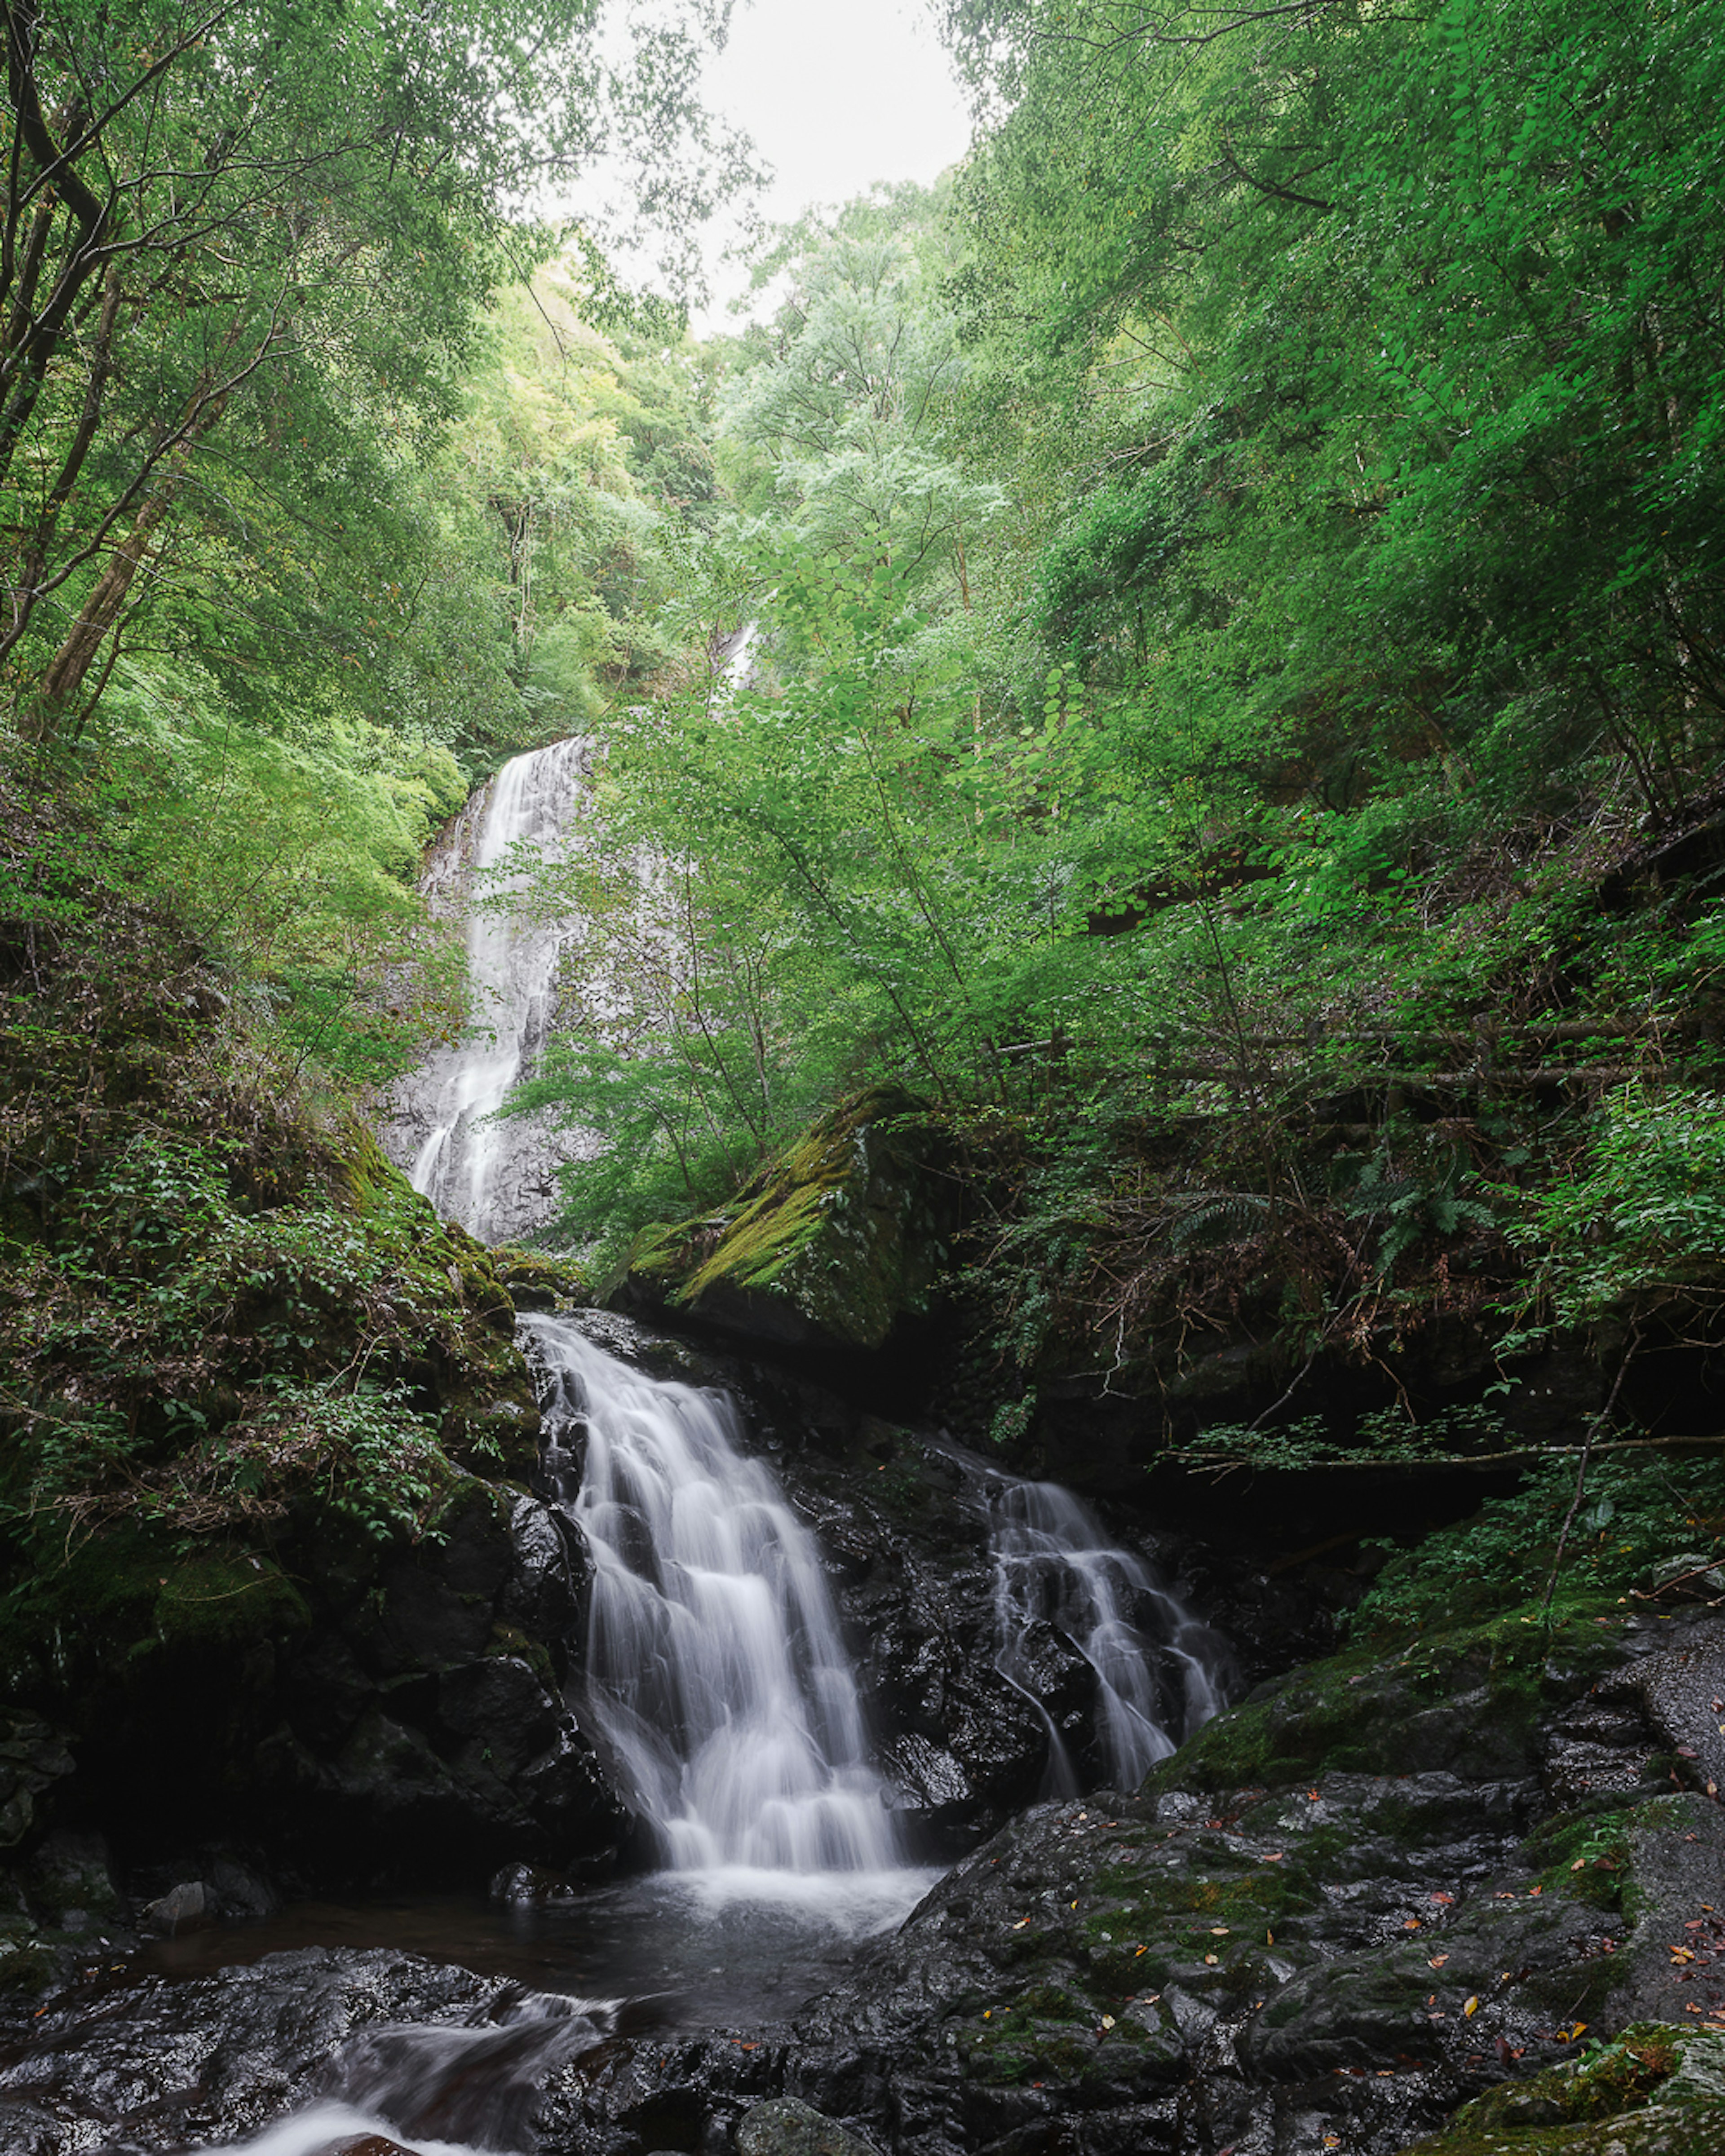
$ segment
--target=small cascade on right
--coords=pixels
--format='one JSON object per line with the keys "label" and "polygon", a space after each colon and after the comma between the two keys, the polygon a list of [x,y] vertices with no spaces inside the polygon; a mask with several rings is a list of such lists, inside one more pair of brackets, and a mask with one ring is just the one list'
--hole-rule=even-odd
{"label": "small cascade on right", "polygon": [[[990,1494],[991,1549],[995,1571],[996,1667],[1034,1704],[1047,1727],[1050,1746],[1045,1795],[1077,1795],[1088,1781],[1130,1791],[1185,1738],[1224,1707],[1231,1659],[1225,1640],[1160,1584],[1144,1559],[1110,1542],[1090,1509],[1062,1485],[1002,1478]],[[1094,1686],[1091,1710],[1098,1775],[1085,1777],[1031,1676],[1034,1642],[1050,1630],[1089,1666]]]}

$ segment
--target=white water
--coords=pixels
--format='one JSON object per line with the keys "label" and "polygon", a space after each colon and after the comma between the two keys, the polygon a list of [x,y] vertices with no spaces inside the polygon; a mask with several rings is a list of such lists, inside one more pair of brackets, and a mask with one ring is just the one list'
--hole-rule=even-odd
{"label": "white water", "polygon": [[[870,1754],[861,1706],[813,1537],[791,1508],[769,1467],[738,1450],[736,1412],[724,1395],[651,1379],[604,1353],[567,1319],[533,1315],[521,1319],[545,1377],[550,1470],[591,1551],[593,1574],[587,1626],[586,1718],[675,1871],[728,1875],[741,1892],[803,1893],[797,1881],[819,1875],[882,1875],[881,1914],[901,1902],[902,1857]],[[575,1449],[584,1443],[585,1471],[575,1482]]]}
{"label": "white water", "polygon": [[520,2152],[536,2144],[531,2120],[543,2080],[555,2068],[596,2049],[614,2030],[617,2002],[523,1991],[502,1994],[468,2023],[382,2024],[360,2029],[342,2045],[326,2069],[331,2095],[246,2142],[206,2150],[203,2156],[338,2156],[375,2137],[414,2156],[477,2156],[477,2152]]}
{"label": "white water", "polygon": [[434,892],[440,877],[459,886],[449,901],[463,910],[465,952],[475,1006],[475,1023],[461,1042],[434,1054],[403,1090],[397,1102],[398,1145],[413,1187],[481,1240],[497,1241],[521,1234],[545,1217],[554,1200],[555,1149],[531,1120],[500,1124],[492,1118],[548,1038],[556,1012],[558,957],[575,924],[511,911],[509,902],[527,880],[505,865],[516,847],[531,848],[543,860],[557,860],[569,853],[585,795],[588,743],[577,737],[511,760],[464,814],[450,839],[451,860],[434,863],[427,883]]}
{"label": "white water", "polygon": [[993,1495],[991,1548],[995,1567],[996,1667],[1037,1705],[1048,1727],[1050,1748],[1047,1794],[1077,1794],[1081,1779],[1058,1729],[1027,1681],[1026,1641],[1033,1625],[1049,1625],[1089,1663],[1094,1678],[1093,1717],[1103,1782],[1129,1791],[1184,1738],[1223,1707],[1229,1656],[1222,1640],[1158,1584],[1142,1559],[1109,1542],[1094,1517],[1071,1491],[1057,1484],[1003,1480]]}

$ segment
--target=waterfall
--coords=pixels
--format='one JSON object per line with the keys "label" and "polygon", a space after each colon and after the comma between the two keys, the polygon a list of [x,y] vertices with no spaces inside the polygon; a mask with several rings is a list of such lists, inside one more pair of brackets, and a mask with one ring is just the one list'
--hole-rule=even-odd
{"label": "waterfall", "polygon": [[1069,1751],[1030,1680],[1029,1657],[1037,1628],[1050,1625],[1087,1662],[1093,1676],[1091,1712],[1104,1782],[1129,1791],[1188,1734],[1221,1709],[1229,1658],[1224,1643],[1161,1585],[1142,1558],[1109,1543],[1094,1517],[1072,1492],[1056,1484],[1002,1479],[990,1504],[998,1669],[1037,1706],[1049,1728],[1048,1794],[1075,1794],[1081,1786]]}
{"label": "waterfall", "polygon": [[506,901],[527,880],[507,866],[513,849],[522,845],[553,861],[569,853],[584,796],[589,744],[576,737],[512,759],[465,810],[428,871],[425,888],[434,902],[463,912],[468,972],[477,1008],[475,1023],[459,1043],[434,1054],[397,1094],[391,1146],[417,1189],[480,1239],[495,1242],[520,1235],[542,1220],[553,1202],[555,1162],[578,1151],[580,1139],[556,1147],[536,1118],[499,1124],[491,1119],[547,1039],[555,1013],[559,954],[575,924],[511,913]]}
{"label": "waterfall", "polygon": [[768,1466],[739,1452],[737,1412],[725,1395],[649,1378],[603,1353],[566,1318],[525,1315],[521,1322],[545,1379],[549,1471],[593,1558],[587,1631],[584,1716],[675,1871],[738,1866],[793,1873],[880,1872],[904,1862],[869,1751],[861,1706],[813,1537],[792,1510]]}

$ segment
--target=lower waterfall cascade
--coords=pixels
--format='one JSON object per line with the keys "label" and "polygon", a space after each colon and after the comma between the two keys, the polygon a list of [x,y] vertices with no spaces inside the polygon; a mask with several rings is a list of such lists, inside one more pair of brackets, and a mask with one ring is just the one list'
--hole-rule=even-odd
{"label": "lower waterfall cascade", "polygon": [[547,1383],[547,1474],[586,1542],[593,1565],[586,1648],[585,1712],[674,1871],[734,1866],[802,1873],[886,1871],[905,1864],[881,1780],[870,1762],[862,1707],[814,1538],[790,1507],[768,1466],[737,1450],[737,1413],[724,1395],[650,1378],[604,1353],[567,1318],[526,1315],[521,1322]]}

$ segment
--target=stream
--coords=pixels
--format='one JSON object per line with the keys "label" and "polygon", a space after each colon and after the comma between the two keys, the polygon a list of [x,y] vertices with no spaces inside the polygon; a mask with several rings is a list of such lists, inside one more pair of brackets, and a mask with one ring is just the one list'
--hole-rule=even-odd
{"label": "stream", "polygon": [[[860,1969],[944,1874],[915,1858],[879,1764],[819,1544],[721,1391],[648,1377],[597,1343],[576,1317],[530,1316],[522,1329],[545,1401],[545,1481],[591,1561],[583,1661],[572,1703],[658,1858],[657,1868],[587,1888],[521,1865],[501,1872],[490,1894],[299,1903],[262,1920],[206,1926],[155,1943],[90,1986],[58,2051],[13,2055],[8,2091],[61,2064],[82,2091],[95,2051],[151,2046],[157,2025],[196,2055],[198,2086],[231,2071],[253,2133],[198,2133],[194,2105],[182,2138],[116,2138],[106,2151],[254,2148],[262,2156],[444,2156],[526,2151],[542,2085],[630,2035],[710,2042],[722,2030],[784,2030],[810,2001]],[[998,1659],[1009,1679],[1020,1635],[1057,1621],[1093,1674],[1093,1724],[1111,1763],[1159,1757],[1220,1697],[1203,1628],[1065,1492],[987,1472],[974,1500],[994,1551]],[[1071,1786],[1076,1768],[1050,1722],[1050,1785]],[[332,2041],[312,2039],[322,1999]],[[1159,1637],[1138,1630],[1147,1612],[1163,1620]]]}

